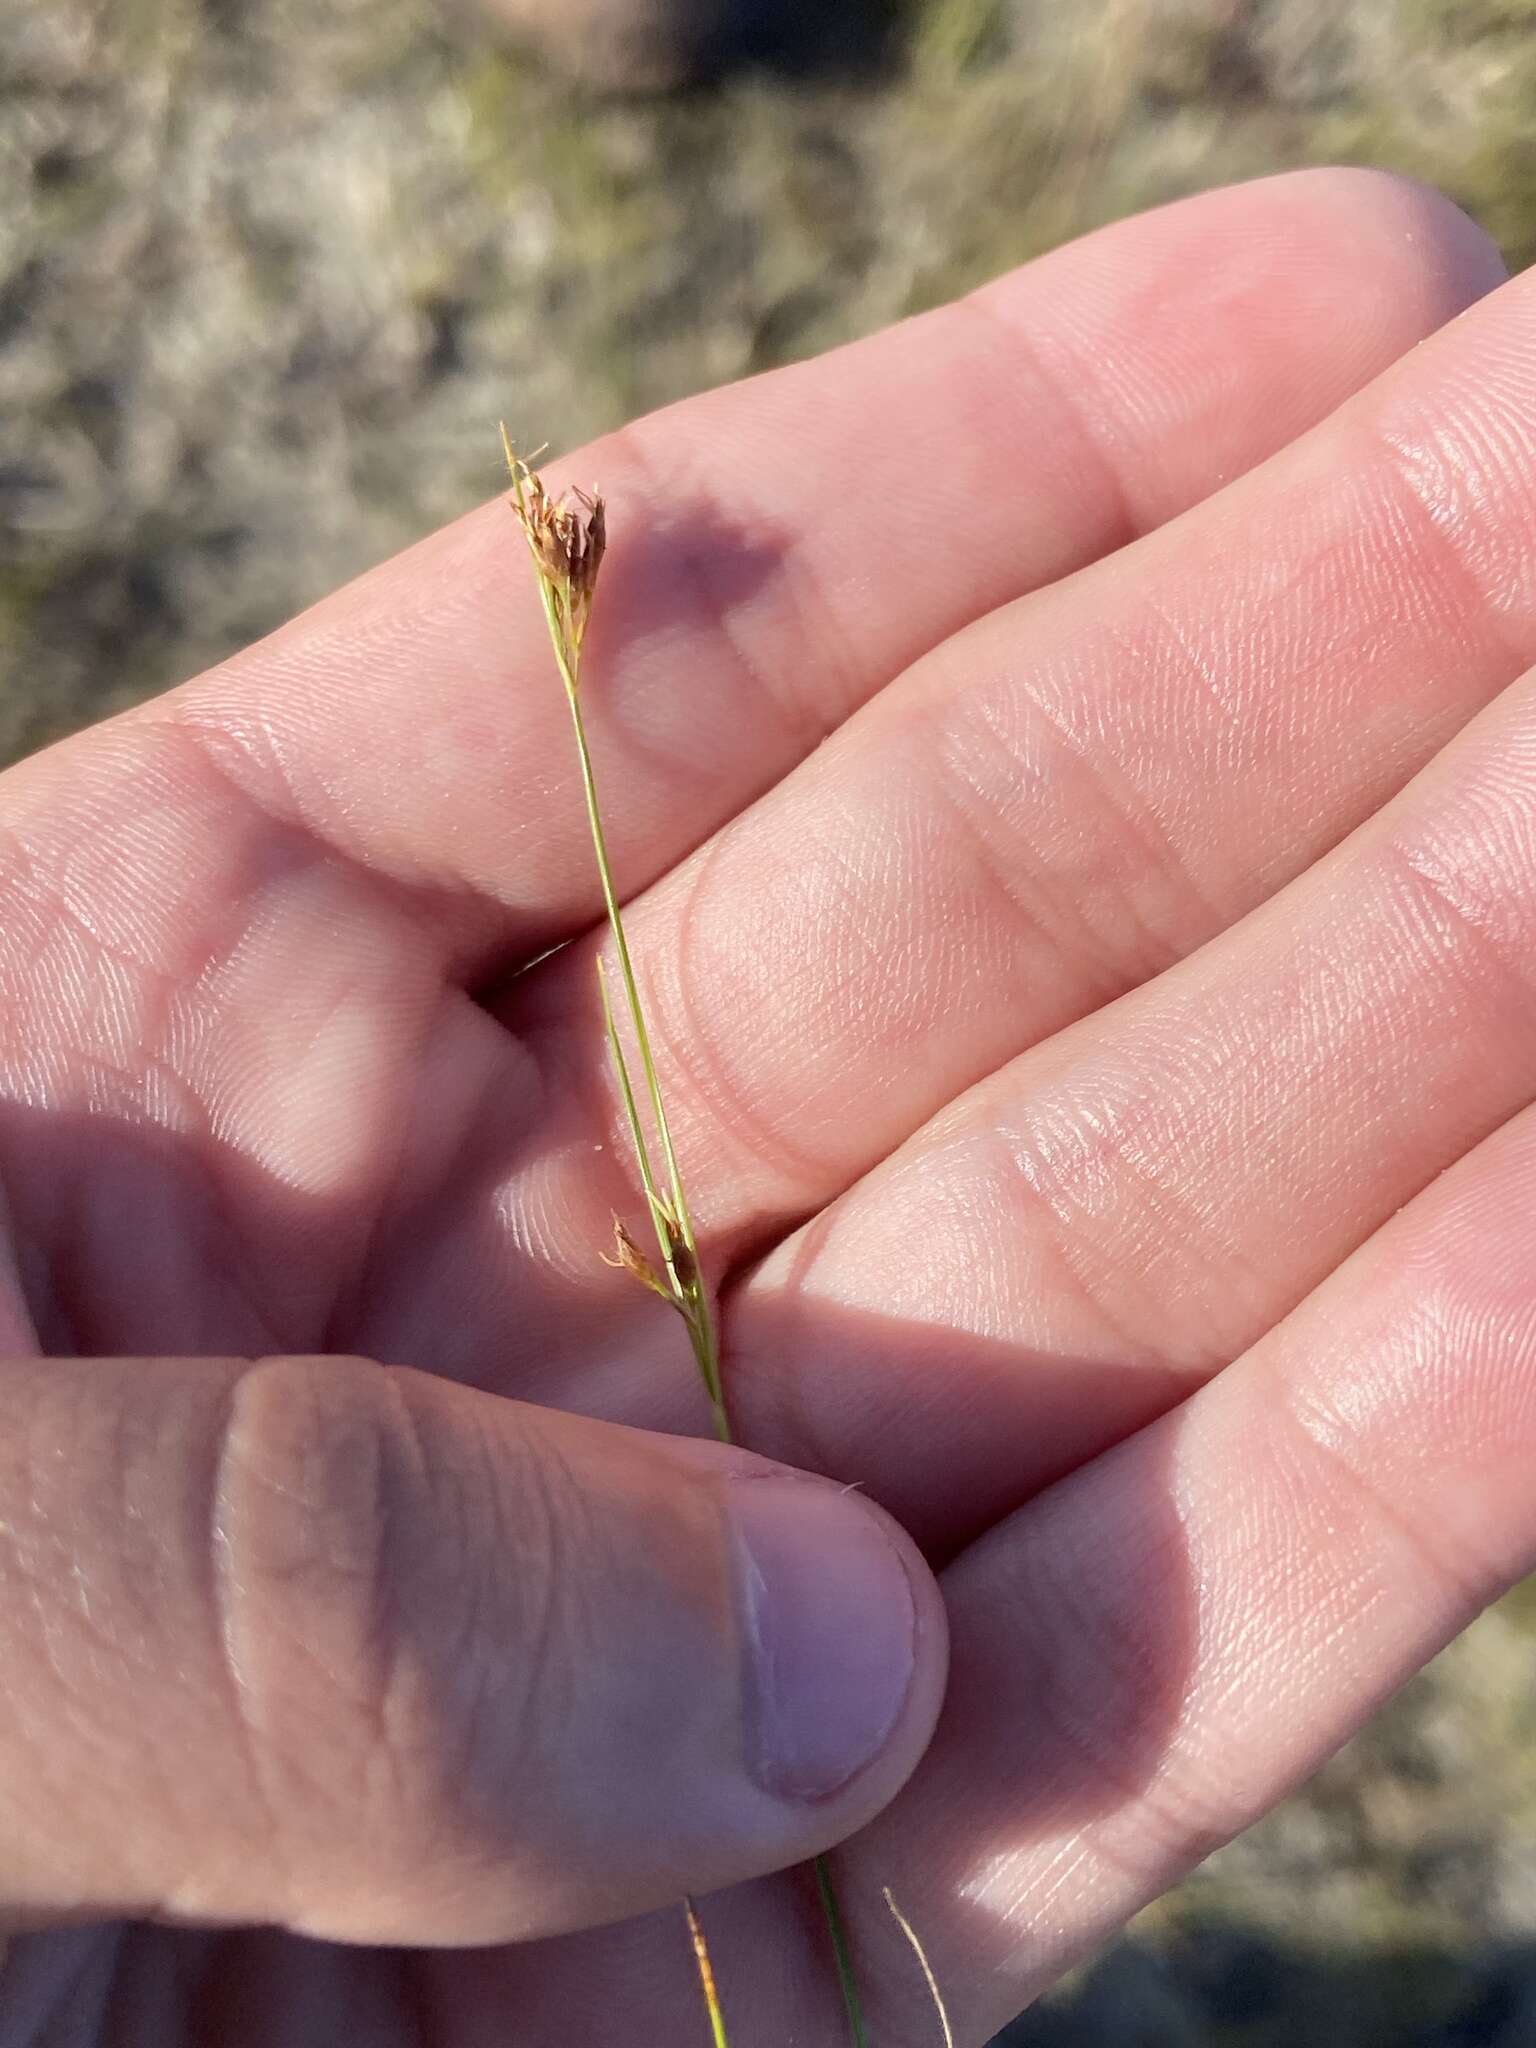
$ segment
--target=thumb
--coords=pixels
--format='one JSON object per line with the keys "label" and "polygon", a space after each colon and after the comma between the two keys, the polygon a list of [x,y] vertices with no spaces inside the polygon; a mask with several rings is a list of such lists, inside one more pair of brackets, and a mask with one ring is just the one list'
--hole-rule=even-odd
{"label": "thumb", "polygon": [[944,1683],[946,1632],[937,1588],[907,1537],[866,1499],[737,1450],[659,1437],[509,1402],[405,1370],[328,1357],[261,1362],[29,1360],[0,1370],[0,1922],[129,1915],[280,1924],[308,1934],[374,1943],[483,1943],[587,1926],[801,1860],[849,1834],[892,1798],[928,1742]]}

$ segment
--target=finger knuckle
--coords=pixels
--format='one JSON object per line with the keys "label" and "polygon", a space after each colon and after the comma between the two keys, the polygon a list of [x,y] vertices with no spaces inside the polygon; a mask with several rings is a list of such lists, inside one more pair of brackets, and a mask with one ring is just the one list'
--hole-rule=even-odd
{"label": "finger knuckle", "polygon": [[554,1575],[553,1508],[546,1485],[512,1484],[464,1430],[443,1430],[438,1416],[401,1391],[401,1376],[359,1360],[269,1361],[245,1370],[231,1394],[219,1449],[211,1534],[223,1655],[269,1810],[299,1842],[301,1868],[325,1871],[334,1898],[338,1862],[379,1884],[418,1884],[425,1869],[486,1854],[516,1768],[535,1680],[508,1646],[546,1641]]}

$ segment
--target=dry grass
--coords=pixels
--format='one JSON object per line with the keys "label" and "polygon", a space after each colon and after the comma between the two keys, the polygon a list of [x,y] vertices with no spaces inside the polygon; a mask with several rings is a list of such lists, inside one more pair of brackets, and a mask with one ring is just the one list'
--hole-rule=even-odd
{"label": "dry grass", "polygon": [[220,656],[345,576],[492,489],[484,429],[504,409],[563,446],[685,391],[806,353],[941,299],[1086,225],[1196,187],[1290,163],[1340,157],[1397,164],[1437,178],[1475,207],[1519,258],[1536,246],[1536,11],[1522,0],[970,0],[904,0],[883,38],[854,39],[833,76],[740,75],[710,92],[662,102],[598,102],[573,94],[430,0],[240,0],[0,0],[0,526],[0,754],[12,753]]}

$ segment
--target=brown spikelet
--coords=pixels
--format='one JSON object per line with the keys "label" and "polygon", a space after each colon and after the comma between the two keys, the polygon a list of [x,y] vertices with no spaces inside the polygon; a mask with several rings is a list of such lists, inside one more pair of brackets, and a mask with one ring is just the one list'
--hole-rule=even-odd
{"label": "brown spikelet", "polygon": [[519,511],[520,522],[543,574],[567,586],[573,595],[590,600],[606,546],[606,515],[602,496],[573,487],[551,500],[537,472],[527,474],[524,506]]}
{"label": "brown spikelet", "polygon": [[579,645],[585,626],[606,546],[606,509],[601,493],[571,487],[552,499],[539,473],[515,451],[503,426],[503,443],[514,489],[512,505],[538,569]]}
{"label": "brown spikelet", "polygon": [[615,1252],[613,1256],[604,1255],[605,1263],[624,1270],[648,1289],[670,1303],[674,1300],[671,1291],[621,1219],[615,1216],[614,1221]]}
{"label": "brown spikelet", "polygon": [[680,1286],[686,1291],[690,1291],[696,1286],[699,1277],[697,1264],[686,1242],[680,1237],[674,1237],[671,1244],[671,1264]]}

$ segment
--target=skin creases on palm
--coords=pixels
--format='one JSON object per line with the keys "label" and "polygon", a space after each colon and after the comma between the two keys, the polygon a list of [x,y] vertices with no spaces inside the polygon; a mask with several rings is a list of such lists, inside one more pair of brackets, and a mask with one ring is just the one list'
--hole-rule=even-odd
{"label": "skin creases on palm", "polygon": [[[954,1650],[944,1718],[910,1785],[837,1859],[878,2042],[926,2042],[933,2020],[881,1888],[894,1883],[973,2044],[1182,1869],[1277,1798],[1531,1558],[1532,1315],[1519,1229],[1536,1167],[1528,965],[1536,913],[1536,581],[1525,542],[1536,497],[1536,293],[1497,282],[1492,252],[1444,201],[1390,179],[1340,171],[1205,196],[1063,250],[972,299],[843,352],[650,419],[579,458],[609,499],[610,547],[587,648],[594,753],[679,1151],[722,1310],[727,1382],[743,1442],[869,1491],[940,1567]],[[406,1365],[483,1392],[685,1436],[708,1426],[676,1323],[598,1255],[638,1205],[596,997],[597,901],[558,687],[504,506],[491,503],[212,674],[7,776],[0,881],[9,1350],[118,1361],[332,1355]],[[386,2043],[678,2039],[698,2017],[675,1915],[513,1946],[346,1947],[293,1920],[257,1933],[183,1925],[23,1933],[0,1984],[0,2039],[39,2040],[67,2004],[76,2039]],[[736,2047],[840,2038],[813,1902],[792,1878],[758,1880],[707,1906]],[[912,447],[944,450],[914,489]]]}

